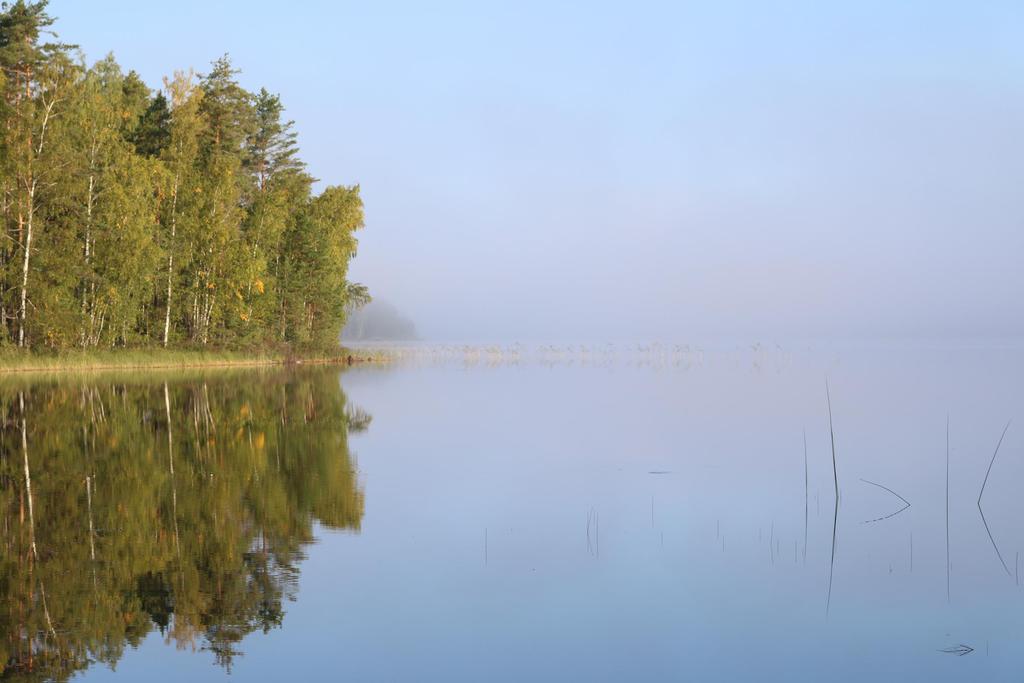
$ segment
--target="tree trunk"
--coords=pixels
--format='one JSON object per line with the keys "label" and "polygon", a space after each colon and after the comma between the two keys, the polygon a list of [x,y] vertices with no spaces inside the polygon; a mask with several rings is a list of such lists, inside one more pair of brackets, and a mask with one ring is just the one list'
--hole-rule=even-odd
{"label": "tree trunk", "polygon": [[25,347],[25,333],[27,314],[27,286],[30,261],[31,245],[33,233],[35,183],[34,179],[30,186],[27,211],[27,218],[25,226],[25,239],[23,253],[22,273],[20,297],[19,330],[18,347]]}
{"label": "tree trunk", "polygon": [[171,318],[174,247],[176,232],[176,203],[177,199],[179,178],[176,173],[172,193],[171,222],[171,238],[168,253],[167,294],[167,301],[164,325],[163,342],[163,346],[166,348],[168,344]]}
{"label": "tree trunk", "polygon": [[84,243],[84,259],[86,267],[86,274],[89,279],[88,286],[82,287],[82,300],[81,307],[84,325],[84,318],[89,312],[89,330],[81,332],[80,339],[82,346],[86,346],[91,339],[95,320],[95,311],[90,309],[88,304],[90,291],[94,286],[89,271],[91,260],[91,229],[94,199],[94,174],[90,173],[88,181],[88,189]]}

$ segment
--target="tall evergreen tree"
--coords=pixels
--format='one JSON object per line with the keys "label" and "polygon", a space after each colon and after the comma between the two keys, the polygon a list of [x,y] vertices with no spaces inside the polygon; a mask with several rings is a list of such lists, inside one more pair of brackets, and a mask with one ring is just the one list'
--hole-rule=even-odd
{"label": "tall evergreen tree", "polygon": [[158,157],[170,142],[171,134],[171,110],[167,99],[163,93],[159,91],[149,103],[130,135],[129,139],[135,146],[136,151],[143,156]]}

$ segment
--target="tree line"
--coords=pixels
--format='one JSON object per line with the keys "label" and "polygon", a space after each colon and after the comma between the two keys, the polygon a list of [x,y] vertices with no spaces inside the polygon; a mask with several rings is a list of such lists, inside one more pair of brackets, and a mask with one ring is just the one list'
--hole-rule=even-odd
{"label": "tree line", "polygon": [[251,93],[238,84],[238,72],[227,57],[216,60],[205,74],[178,71],[154,91],[133,71],[124,72],[111,55],[88,67],[75,47],[56,40],[46,1],[17,1],[0,11],[0,307],[0,344],[39,349],[146,347],[150,346],[244,348],[268,345],[300,349],[335,347],[348,310],[369,300],[365,287],[347,281],[347,267],[357,248],[354,232],[364,225],[359,186],[331,186],[314,194],[314,180],[300,157],[292,121],[286,119],[280,98],[264,89]]}

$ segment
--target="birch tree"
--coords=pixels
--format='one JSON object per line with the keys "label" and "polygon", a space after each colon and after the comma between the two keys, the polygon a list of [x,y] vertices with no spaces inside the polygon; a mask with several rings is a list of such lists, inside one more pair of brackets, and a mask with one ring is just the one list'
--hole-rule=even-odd
{"label": "birch tree", "polygon": [[9,111],[4,132],[4,151],[8,158],[8,170],[12,179],[12,215],[15,219],[19,260],[17,315],[17,345],[25,347],[29,304],[29,277],[39,210],[39,196],[59,170],[60,160],[52,157],[48,143],[77,74],[77,68],[68,57],[64,45],[48,43],[39,44],[40,36],[54,21],[46,12],[46,2],[27,3],[19,0],[8,11],[0,22],[0,60],[5,76],[5,99]]}
{"label": "birch tree", "polygon": [[194,169],[198,153],[199,137],[204,125],[198,113],[203,93],[195,86],[193,72],[177,72],[172,79],[164,80],[170,103],[171,121],[167,145],[162,154],[162,159],[170,179],[168,207],[164,215],[166,263],[166,283],[165,312],[162,335],[162,345],[167,348],[170,338],[174,294],[173,287],[176,279],[175,256],[178,250],[178,226],[182,215],[188,215],[185,210],[193,202],[190,197],[200,190],[196,181]]}

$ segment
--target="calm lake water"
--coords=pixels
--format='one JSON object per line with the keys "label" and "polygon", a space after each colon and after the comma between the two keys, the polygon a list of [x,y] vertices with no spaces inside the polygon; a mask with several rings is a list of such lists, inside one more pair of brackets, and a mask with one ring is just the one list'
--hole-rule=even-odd
{"label": "calm lake water", "polygon": [[[699,351],[676,347],[415,352],[390,367],[325,368],[3,379],[0,383],[0,659],[6,679],[233,680],[475,681],[572,680],[1017,680],[1024,661],[1024,588],[1019,577],[1024,538],[1024,419],[1010,425],[993,463],[993,454],[1008,420],[1024,417],[1023,355],[1014,348],[798,350],[773,347]],[[840,502],[837,512],[825,378],[830,390]]]}

